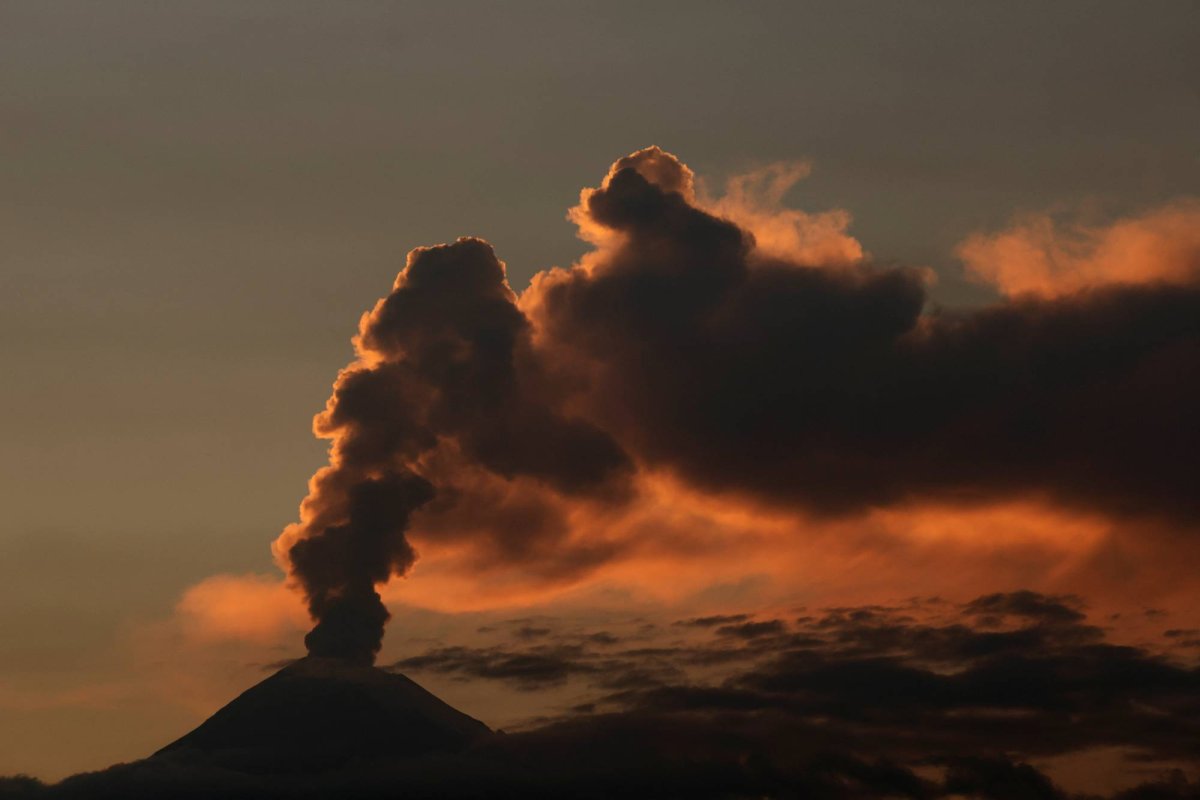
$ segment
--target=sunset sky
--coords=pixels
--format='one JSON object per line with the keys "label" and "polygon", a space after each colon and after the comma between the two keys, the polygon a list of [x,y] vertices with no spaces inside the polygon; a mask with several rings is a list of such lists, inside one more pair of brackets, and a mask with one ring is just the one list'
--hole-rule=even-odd
{"label": "sunset sky", "polygon": [[[1108,793],[1179,770],[1200,781],[1200,492],[1196,492],[1200,370],[1200,7],[1193,3],[509,3],[125,2],[0,3],[0,360],[7,378],[0,392],[0,772],[52,780],[149,755],[284,662],[304,655],[311,614],[331,621],[315,647],[370,660],[378,627],[338,626],[371,614],[375,582],[391,615],[376,664],[395,667],[492,728],[527,730],[550,720],[718,703],[795,703],[797,717],[904,764],[976,740],[1034,766],[1068,791]],[[384,537],[350,553],[329,531],[338,527]]]}

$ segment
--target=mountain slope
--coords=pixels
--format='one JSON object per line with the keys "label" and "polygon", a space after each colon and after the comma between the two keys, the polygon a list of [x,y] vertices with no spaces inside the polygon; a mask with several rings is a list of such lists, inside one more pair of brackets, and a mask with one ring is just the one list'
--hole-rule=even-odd
{"label": "mountain slope", "polygon": [[243,693],[189,733],[156,753],[153,758],[203,762],[248,772],[313,772],[386,757],[403,757],[438,751],[454,752],[491,733],[486,725],[446,704],[403,675],[332,659],[308,657],[298,660]]}

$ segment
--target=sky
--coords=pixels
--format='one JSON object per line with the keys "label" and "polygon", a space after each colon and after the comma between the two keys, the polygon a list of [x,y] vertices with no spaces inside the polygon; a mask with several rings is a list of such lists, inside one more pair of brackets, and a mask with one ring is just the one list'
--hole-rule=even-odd
{"label": "sky", "polygon": [[[0,771],[51,779],[141,757],[179,736],[281,661],[303,655],[310,610],[341,620],[319,598],[403,572],[380,590],[391,618],[378,656],[491,726],[519,729],[584,709],[660,710],[680,686],[777,693],[820,670],[797,655],[803,637],[825,660],[982,675],[1009,662],[979,660],[976,637],[1015,636],[1026,649],[989,655],[1103,670],[1122,659],[1145,683],[1105,690],[1159,708],[1197,707],[1199,513],[1193,493],[1200,253],[1200,11],[1194,3],[571,3],[162,3],[8,2],[0,5],[0,367],[0,487]],[[1093,726],[1113,733],[1012,749],[1071,791],[1110,792],[1179,766],[1195,782],[1200,772],[1168,743],[1184,733],[1144,728],[1113,711]],[[320,569],[341,562],[317,546],[330,519],[349,518],[380,484],[389,538],[366,574]],[[894,649],[901,636],[946,649]],[[895,710],[858,692],[863,707]]]}

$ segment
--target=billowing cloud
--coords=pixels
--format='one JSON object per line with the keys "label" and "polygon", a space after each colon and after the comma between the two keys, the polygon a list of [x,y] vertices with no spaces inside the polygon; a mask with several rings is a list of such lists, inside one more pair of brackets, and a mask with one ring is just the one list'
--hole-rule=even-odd
{"label": "billowing cloud", "polygon": [[[1165,514],[1193,520],[1198,509],[1184,467],[1197,442],[1192,410],[1199,399],[1200,286],[1123,285],[1080,297],[1014,300],[973,312],[929,314],[922,276],[913,270],[865,265],[852,269],[756,258],[750,233],[693,205],[676,187],[687,182],[683,166],[665,178],[661,150],[634,155],[599,188],[587,194],[575,217],[615,232],[604,253],[581,268],[542,273],[521,299],[548,360],[587,376],[588,388],[578,405],[642,464],[668,469],[692,485],[714,491],[738,491],[763,501],[836,515],[918,501],[982,502],[1039,496],[1064,505],[1121,514]],[[654,164],[643,173],[636,165],[643,156]]]}
{"label": "billowing cloud", "polygon": [[[745,565],[754,542],[828,534],[846,521],[875,530],[893,525],[936,540],[956,517],[1033,508],[988,541],[1015,553],[1012,530],[1040,530],[1068,551],[1090,551],[1126,531],[1193,531],[1200,515],[1188,468],[1200,443],[1200,285],[1190,280],[1190,234],[1166,211],[1124,227],[1157,231],[1148,239],[1130,233],[1102,235],[1104,260],[1151,251],[1178,268],[1172,281],[1109,281],[1085,293],[1026,294],[971,311],[930,311],[924,270],[873,264],[845,232],[845,217],[790,216],[778,208],[783,192],[805,169],[779,166],[731,183],[723,199],[705,198],[688,167],[657,147],[619,159],[598,188],[585,190],[571,217],[595,248],[573,267],[542,272],[518,298],[490,246],[476,238],[412,252],[391,293],[361,319],[354,362],[341,373],[314,431],[331,442],[330,465],[314,475],[300,517],[276,542],[276,554],[303,591],[317,626],[307,639],[310,652],[369,661],[378,650],[388,613],[378,587],[411,568],[420,549],[455,567],[463,592],[434,564],[425,583],[429,607],[447,608],[473,595],[518,596],[546,586],[576,583],[601,570],[652,573],[663,587],[685,582],[672,567],[680,554]],[[1064,514],[1079,537],[1055,534]]]}
{"label": "billowing cloud", "polygon": [[[501,264],[488,244],[476,239],[462,239],[451,245],[413,250],[391,293],[362,318],[355,344],[359,359],[340,373],[325,411],[315,419],[314,433],[331,440],[330,465],[314,475],[297,524],[286,529],[275,549],[303,590],[317,625],[305,640],[311,654],[371,662],[378,651],[388,613],[375,587],[409,568],[417,557],[405,535],[412,513],[437,497],[437,488],[427,475],[460,459],[501,479],[533,478],[564,494],[599,492],[629,466],[625,454],[606,434],[585,422],[564,415],[557,407],[558,391],[544,380],[530,349],[529,323],[517,308]],[[522,516],[526,527],[537,527],[537,508]]]}

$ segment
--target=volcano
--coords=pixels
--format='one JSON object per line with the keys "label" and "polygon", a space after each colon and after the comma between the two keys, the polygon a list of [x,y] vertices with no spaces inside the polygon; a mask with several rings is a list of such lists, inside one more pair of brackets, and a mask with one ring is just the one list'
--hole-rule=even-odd
{"label": "volcano", "polygon": [[337,659],[308,657],[297,660],[243,693],[189,733],[155,753],[152,759],[203,763],[244,772],[279,773],[317,772],[389,758],[401,758],[436,752],[457,752],[493,733],[485,724],[451,707],[404,675]]}

